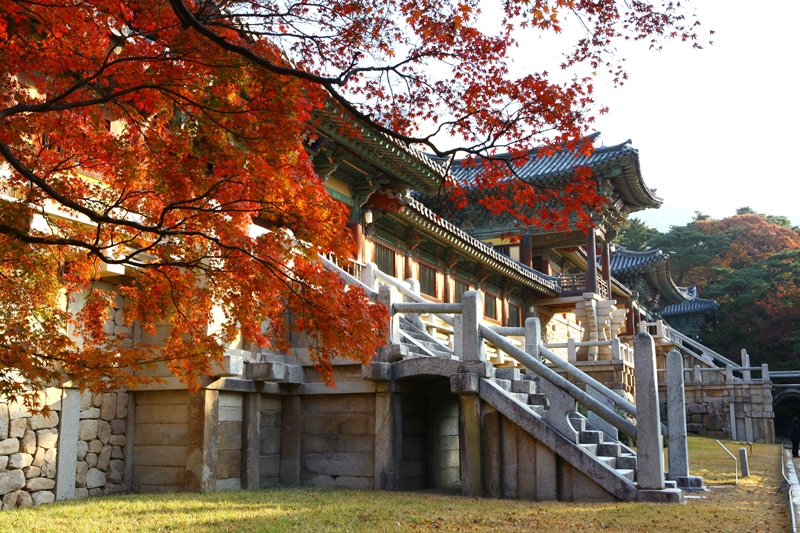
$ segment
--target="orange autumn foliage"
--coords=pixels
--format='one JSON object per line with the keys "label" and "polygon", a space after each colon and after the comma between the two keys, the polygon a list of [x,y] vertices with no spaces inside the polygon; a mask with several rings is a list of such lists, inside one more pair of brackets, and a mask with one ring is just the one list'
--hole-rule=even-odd
{"label": "orange autumn foliage", "polygon": [[[366,362],[380,343],[386,312],[319,266],[318,252],[350,257],[355,247],[347,232],[345,207],[329,198],[302,142],[313,128],[315,110],[331,101],[373,129],[446,157],[460,153],[483,158],[513,176],[513,167],[493,158],[499,149],[527,158],[533,145],[579,147],[598,109],[592,97],[592,78],[603,68],[620,84],[625,76],[610,48],[615,39],[678,39],[697,44],[696,21],[685,17],[679,5],[571,0],[504,1],[502,28],[492,34],[477,27],[481,4],[475,0],[430,3],[426,0],[325,0],[321,2],[101,0],[95,2],[0,0],[0,181],[4,194],[0,209],[0,393],[32,401],[30,393],[65,373],[81,383],[110,387],[134,384],[140,366],[161,360],[187,381],[206,372],[222,353],[222,345],[241,335],[256,345],[287,349],[287,331],[307,332],[313,339],[310,355],[331,384],[331,358],[336,355]],[[560,32],[567,17],[578,17],[585,33],[565,55],[564,68],[590,71],[557,83],[547,71],[518,77],[509,73],[508,58],[518,31]],[[124,325],[140,324],[145,335],[168,323],[170,332],[161,346],[132,345],[127,335],[104,330],[115,297],[94,283],[108,267],[123,269]],[[597,201],[597,190],[584,179],[571,193],[564,213],[553,213],[553,224]],[[464,142],[459,148],[441,149],[420,128],[425,124]],[[79,293],[86,297],[79,313],[68,312],[68,302]],[[213,308],[222,309],[221,323],[212,332],[207,325]],[[269,229],[252,234],[254,221]]]}

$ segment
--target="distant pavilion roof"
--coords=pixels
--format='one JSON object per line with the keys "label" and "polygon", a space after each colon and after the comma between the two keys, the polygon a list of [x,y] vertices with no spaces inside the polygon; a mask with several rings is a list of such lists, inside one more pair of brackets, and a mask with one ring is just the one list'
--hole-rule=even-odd
{"label": "distant pavilion roof", "polygon": [[[585,166],[592,168],[596,177],[609,180],[615,192],[631,212],[647,208],[657,208],[663,203],[663,199],[657,196],[654,189],[649,188],[642,179],[638,150],[632,147],[630,140],[611,146],[603,146],[600,142],[600,133],[595,133],[589,137],[596,145],[592,154],[588,156],[565,150],[561,150],[550,156],[537,157],[536,150],[532,152],[529,160],[515,170],[517,177],[534,185],[547,186],[557,185],[569,181],[574,175],[576,167]],[[462,165],[462,160],[455,160],[450,171],[455,179],[467,187],[474,186],[480,168]]]}
{"label": "distant pavilion roof", "polygon": [[665,307],[661,314],[666,318],[677,316],[712,312],[716,313],[719,308],[719,304],[714,300],[700,298],[696,298],[690,301],[685,301],[679,304],[675,304]]}
{"label": "distant pavilion roof", "polygon": [[654,250],[638,252],[618,246],[611,252],[610,265],[612,275],[625,281],[637,275],[645,276],[669,304],[679,304],[691,299],[690,295],[675,284],[671,277],[669,270],[669,255],[664,253],[660,250]]}

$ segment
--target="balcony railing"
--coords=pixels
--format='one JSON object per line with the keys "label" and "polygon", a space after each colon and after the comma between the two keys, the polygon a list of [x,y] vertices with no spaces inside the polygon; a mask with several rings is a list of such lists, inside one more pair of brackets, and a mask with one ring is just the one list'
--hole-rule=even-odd
{"label": "balcony railing", "polygon": [[[559,274],[558,281],[562,289],[561,296],[573,296],[582,294],[587,292],[587,278],[586,273],[575,273],[571,274]],[[604,298],[610,298],[608,283],[602,277],[597,276],[597,293]]]}

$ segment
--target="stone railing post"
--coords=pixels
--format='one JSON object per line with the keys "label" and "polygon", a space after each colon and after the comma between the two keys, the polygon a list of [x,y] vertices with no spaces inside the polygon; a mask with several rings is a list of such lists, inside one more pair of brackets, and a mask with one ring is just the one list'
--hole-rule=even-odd
{"label": "stone railing post", "polygon": [[650,490],[662,490],[665,486],[662,436],[657,383],[657,375],[654,339],[644,331],[635,336],[634,341],[635,381],[637,401],[637,438],[636,442],[638,450],[638,484],[641,489]]}
{"label": "stone railing post", "polygon": [[479,326],[483,318],[483,297],[479,291],[467,291],[462,296],[461,333],[461,360],[465,362],[481,362],[486,361],[485,347],[479,332]]}
{"label": "stone railing post", "polygon": [[[741,349],[741,355],[742,367],[746,368],[750,367],[750,357],[746,350],[747,349]],[[742,370],[743,380],[746,384],[751,382],[751,370]]]}
{"label": "stone railing post", "polygon": [[621,343],[620,338],[616,337],[612,339],[611,349],[612,355],[612,360],[616,361],[622,359],[621,350]]}
{"label": "stone railing post", "polygon": [[571,363],[575,363],[577,359],[577,355],[576,342],[574,338],[570,337],[567,341],[567,360]]}
{"label": "stone railing post", "polygon": [[734,380],[733,369],[732,367],[729,363],[725,368],[725,381],[728,383],[732,383]]}
{"label": "stone railing post", "polygon": [[537,361],[541,361],[541,357],[539,351],[539,346],[541,342],[541,326],[539,318],[535,317],[530,317],[525,320],[525,352],[534,357]]}
{"label": "stone railing post", "polygon": [[694,367],[693,378],[694,383],[702,383],[702,373],[699,365],[695,365]]}
{"label": "stone railing post", "polygon": [[378,290],[379,283],[376,272],[379,270],[377,265],[373,262],[366,263],[361,272],[361,281],[367,286],[371,289],[377,292]]}
{"label": "stone railing post", "polygon": [[[402,302],[402,298],[398,290],[394,286],[386,285],[379,288],[378,301],[386,306],[391,311],[393,303]],[[386,334],[386,345],[400,344],[400,336],[399,315],[392,312]]]}
{"label": "stone railing post", "polygon": [[683,376],[683,358],[677,350],[671,350],[666,355],[666,383],[669,443],[668,453],[669,459],[669,479],[675,480],[679,477],[687,477],[689,472],[686,421],[685,394]]}
{"label": "stone railing post", "polygon": [[769,373],[768,364],[763,364],[761,365],[762,371],[762,380],[765,384],[770,382],[770,377]]}
{"label": "stone railing post", "polygon": [[[63,388],[62,395],[61,416],[58,429],[58,447],[56,476],[55,495],[55,500],[70,500],[75,498],[75,489],[80,417],[80,390],[76,388]],[[127,459],[132,463],[132,457]]]}

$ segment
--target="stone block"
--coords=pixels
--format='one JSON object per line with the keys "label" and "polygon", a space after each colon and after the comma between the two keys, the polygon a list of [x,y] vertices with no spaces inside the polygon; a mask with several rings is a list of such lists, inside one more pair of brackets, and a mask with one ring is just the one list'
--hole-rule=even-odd
{"label": "stone block", "polygon": [[28,479],[28,480],[25,486],[25,489],[32,492],[38,491],[49,490],[53,489],[55,485],[55,481],[51,479],[38,477],[36,478]]}
{"label": "stone block", "polygon": [[[30,415],[30,411],[23,405],[19,403],[8,403],[9,415],[11,420],[16,420],[24,418],[28,418]],[[27,425],[27,419],[26,422]]]}
{"label": "stone block", "polygon": [[703,424],[706,429],[710,431],[719,431],[722,429],[724,421],[722,414],[709,414],[704,416],[703,420]]}
{"label": "stone block", "polygon": [[374,473],[374,454],[338,453],[325,453],[321,454],[306,454],[304,463],[305,471],[311,474],[334,476],[350,475],[351,476],[372,476]]}
{"label": "stone block", "polygon": [[127,428],[127,421],[120,419],[115,419],[110,422],[111,431],[112,435],[120,435],[125,433]]}
{"label": "stone block", "polygon": [[98,426],[98,420],[94,419],[88,420],[81,420],[79,424],[79,432],[78,434],[79,440],[90,441],[97,438]]}
{"label": "stone block", "polygon": [[374,484],[372,478],[362,477],[340,476],[334,479],[334,486],[351,489],[362,490],[368,490],[373,489]]}
{"label": "stone block", "polygon": [[691,433],[699,433],[703,431],[704,427],[702,423],[688,423],[687,426],[687,431]]}
{"label": "stone block", "polygon": [[695,414],[690,416],[688,421],[691,423],[700,424],[702,424],[703,416],[704,415],[699,414]]}
{"label": "stone block", "polygon": [[375,419],[374,415],[358,414],[346,415],[348,414],[328,415],[318,414],[320,415],[303,415],[302,420],[303,434],[314,435],[327,434],[356,435],[374,435]]}
{"label": "stone block", "polygon": [[282,381],[283,383],[298,384],[303,383],[303,370],[302,366],[296,365],[286,365],[284,377]]}
{"label": "stone block", "polygon": [[103,420],[98,420],[98,432],[97,437],[103,445],[107,444],[111,435],[111,426],[107,421]]}
{"label": "stone block", "polygon": [[86,454],[85,460],[90,468],[95,468],[97,465],[98,460],[98,456],[96,453],[90,452]]}
{"label": "stone block", "polygon": [[520,380],[516,381],[512,381],[511,387],[511,391],[515,393],[531,394],[535,394],[537,391],[535,382],[528,380]]}
{"label": "stone block", "polygon": [[116,416],[116,407],[117,395],[114,393],[107,393],[103,395],[103,396],[100,408],[100,417],[102,420],[109,421],[113,420]]}
{"label": "stone block", "polygon": [[0,472],[2,472],[6,470],[8,462],[8,456],[0,456]]}
{"label": "stone block", "polygon": [[84,488],[77,488],[76,486],[75,493],[75,499],[81,499],[88,498],[88,490]]}
{"label": "stone block", "polygon": [[23,470],[7,470],[4,472],[0,473],[0,495],[5,495],[11,492],[16,491],[24,487],[26,483],[26,479]]}
{"label": "stone block", "polygon": [[88,493],[89,497],[97,497],[103,495],[103,488],[94,488],[92,489],[88,489]]}
{"label": "stone block", "polygon": [[127,440],[125,435],[112,434],[109,439],[108,444],[112,446],[121,447],[126,445]]}
{"label": "stone block", "polygon": [[500,379],[514,381],[518,381],[522,379],[521,376],[520,369],[516,368],[495,368],[495,378]]}
{"label": "stone block", "polygon": [[[372,435],[343,435],[330,434],[326,435],[302,435],[302,448],[304,452],[309,453],[341,452],[364,453],[374,453],[374,444],[375,440]],[[262,453],[266,454],[262,448]]]}
{"label": "stone block", "polygon": [[188,419],[188,404],[165,405],[153,404],[147,404],[143,405],[138,405],[136,411],[136,420],[137,424],[186,424]]}
{"label": "stone block", "polygon": [[117,394],[116,411],[115,418],[119,419],[123,419],[127,418],[128,413],[129,399],[130,398],[129,393],[121,392]]}
{"label": "stone block", "polygon": [[335,479],[333,476],[319,475],[302,475],[300,479],[301,484],[306,485],[317,487],[331,487],[335,486]]}
{"label": "stone block", "polygon": [[57,463],[56,464],[57,456],[57,449],[54,448],[46,450],[45,456],[45,462],[42,466],[42,475],[49,478],[54,478],[56,473]]}
{"label": "stone block", "polygon": [[479,390],[479,377],[477,374],[469,373],[458,373],[450,376],[450,382],[451,392],[458,394],[478,394]]}
{"label": "stone block", "polygon": [[221,449],[218,453],[217,462],[217,479],[240,478],[241,476],[241,468],[242,458],[240,450],[231,450],[223,451]]}
{"label": "stone block", "polygon": [[33,461],[33,455],[26,453],[17,453],[9,456],[8,468],[21,469],[27,467],[31,465]]}
{"label": "stone block", "polygon": [[18,438],[23,436],[25,431],[27,428],[27,419],[22,418],[11,420],[9,427],[9,438]]}
{"label": "stone block", "polygon": [[392,378],[392,364],[385,362],[375,362],[368,365],[363,365],[361,366],[363,378],[370,381],[390,381]]}
{"label": "stone block", "polygon": [[96,454],[100,452],[102,448],[103,444],[99,439],[95,439],[89,442],[88,443],[88,447],[89,451]]}
{"label": "stone block", "polygon": [[285,375],[285,363],[271,362],[244,362],[244,378],[256,381],[282,381]]}
{"label": "stone block", "polygon": [[113,484],[109,478],[109,483],[106,484],[103,489],[103,494],[107,495],[121,493],[127,490],[125,486],[119,482]]}
{"label": "stone block", "polygon": [[124,471],[124,462],[121,460],[116,459],[109,461],[108,471],[107,474],[109,483],[121,483],[123,479]]}
{"label": "stone block", "polygon": [[99,470],[106,471],[108,467],[108,464],[111,458],[112,446],[105,445],[98,456],[98,461],[96,466]]}
{"label": "stone block", "polygon": [[262,430],[268,428],[270,429],[279,428],[281,424],[281,413],[278,411],[262,411],[260,414],[260,425]]}
{"label": "stone block", "polygon": [[58,440],[58,431],[55,429],[45,429],[36,431],[36,442],[38,447],[46,449],[55,448]]}
{"label": "stone block", "polygon": [[259,473],[262,479],[265,478],[275,478],[280,476],[280,456],[276,455],[272,455],[266,456],[262,455],[259,459]]}
{"label": "stone block", "polygon": [[59,422],[59,415],[54,411],[52,411],[46,416],[40,413],[38,414],[34,414],[29,420],[29,427],[33,430],[56,428]]}
{"label": "stone block", "polygon": [[16,508],[19,491],[15,491],[7,494],[3,496],[2,500],[2,504],[1,508],[4,510],[10,510]]}
{"label": "stone block", "polygon": [[10,421],[8,406],[6,403],[0,403],[0,441],[7,439],[9,437]]}
{"label": "stone block", "polygon": [[89,451],[88,447],[88,443],[85,441],[78,441],[77,448],[77,460],[79,461],[83,460],[85,456]]}
{"label": "stone block", "polygon": [[89,489],[101,487],[105,485],[107,481],[107,477],[105,473],[96,468],[89,468],[87,474],[86,483],[86,487]]}
{"label": "stone block", "polygon": [[242,446],[242,422],[220,422],[218,426],[218,450],[222,451],[233,450],[241,450]]}
{"label": "stone block", "polygon": [[37,466],[29,466],[23,469],[26,479],[36,478],[41,476],[41,468]]}
{"label": "stone block", "polygon": [[99,419],[100,415],[100,408],[90,407],[80,412],[80,419]]}
{"label": "stone block", "polygon": [[16,453],[20,450],[20,441],[16,438],[11,438],[0,441],[0,455],[10,455]]}
{"label": "stone block", "polygon": [[137,426],[134,437],[134,441],[137,446],[163,445],[164,446],[185,446],[187,443],[187,424],[142,424]]}
{"label": "stone block", "polygon": [[112,446],[112,450],[111,457],[113,459],[124,459],[125,457],[124,453],[121,447],[119,446]]}
{"label": "stone block", "polygon": [[92,400],[92,394],[90,390],[85,390],[80,393],[80,410],[82,411],[90,408]]}
{"label": "stone block", "polygon": [[103,394],[102,392],[93,392],[92,394],[92,398],[91,403],[92,407],[100,408],[102,404]]}
{"label": "stone block", "polygon": [[36,447],[36,435],[33,430],[27,429],[23,435],[22,439],[20,439],[20,452],[25,453],[31,454],[35,453]]}
{"label": "stone block", "polygon": [[178,467],[185,466],[187,457],[186,446],[137,446],[134,449],[133,466],[163,466]]}
{"label": "stone block", "polygon": [[76,465],[76,487],[81,488],[86,488],[87,476],[89,468],[88,463],[84,461],[78,461]]}
{"label": "stone block", "polygon": [[366,395],[330,395],[307,397],[303,398],[302,407],[302,413],[313,414],[355,414],[359,413],[370,414],[374,414],[374,396]]}
{"label": "stone block", "polygon": [[[373,360],[376,362],[381,362],[392,363],[408,357],[409,351],[407,346],[398,344],[388,344],[378,348],[375,356]],[[326,487],[330,485],[322,485]]]}

